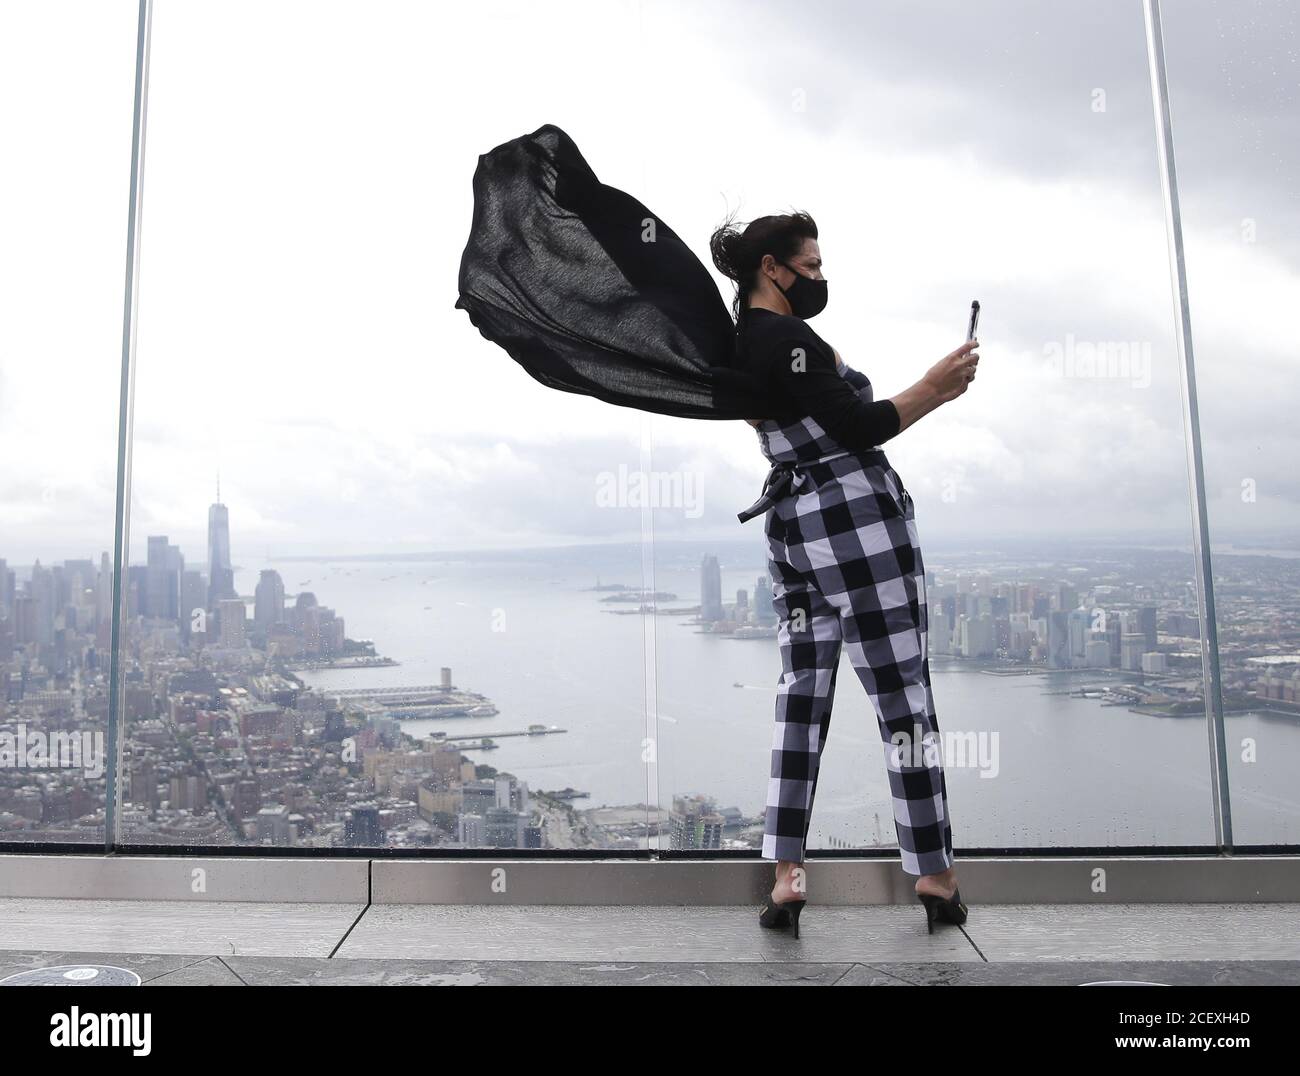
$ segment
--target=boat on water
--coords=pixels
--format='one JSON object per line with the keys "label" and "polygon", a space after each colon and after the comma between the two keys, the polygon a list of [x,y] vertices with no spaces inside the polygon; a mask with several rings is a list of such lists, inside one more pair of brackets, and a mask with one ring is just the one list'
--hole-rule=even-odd
{"label": "boat on water", "polygon": [[583,791],[575,789],[567,785],[564,789],[545,793],[545,795],[555,799],[566,801],[577,799],[590,797],[590,792]]}

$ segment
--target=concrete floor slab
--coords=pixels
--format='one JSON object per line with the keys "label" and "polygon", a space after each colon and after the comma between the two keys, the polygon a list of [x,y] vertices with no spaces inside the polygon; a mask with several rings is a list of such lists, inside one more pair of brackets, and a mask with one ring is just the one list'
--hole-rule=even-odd
{"label": "concrete floor slab", "polygon": [[1300,960],[1300,904],[1248,904],[1122,905],[990,905],[971,908],[966,928],[973,942],[990,962],[1050,960]]}
{"label": "concrete floor slab", "polygon": [[965,930],[946,925],[928,936],[922,910],[910,906],[808,907],[799,938],[757,926],[757,907],[603,906],[379,905],[287,904],[0,899],[0,977],[55,964],[106,963],[135,970],[147,984],[486,985],[508,983],[905,985],[1060,984],[1123,980],[1184,984],[1300,984],[1300,904],[1094,905],[973,906]]}
{"label": "concrete floor slab", "polygon": [[1034,986],[1074,986],[1140,982],[1173,986],[1300,985],[1300,961],[1170,961],[1114,962],[1041,960],[988,963],[855,965],[835,984],[839,986],[873,985],[883,973],[917,986],[971,986],[994,985]]}
{"label": "concrete floor slab", "polygon": [[980,960],[979,954],[957,927],[945,926],[929,936],[922,906],[807,907],[801,920],[801,936],[797,941],[786,931],[766,930],[758,925],[758,907],[399,905],[373,905],[339,950],[338,957],[462,960],[566,961],[808,962],[819,963],[877,962],[891,960]]}
{"label": "concrete floor slab", "polygon": [[0,949],[37,949],[215,955],[284,955],[328,956],[365,906],[336,903],[176,902],[168,901],[0,898]]}
{"label": "concrete floor slab", "polygon": [[541,961],[438,961],[336,958],[328,961],[248,957],[228,959],[229,966],[250,985],[600,985],[604,986],[683,985],[715,986],[736,985],[835,985],[854,965],[845,964],[735,962]]}
{"label": "concrete floor slab", "polygon": [[0,970],[83,963],[111,964],[138,972],[147,986],[223,985],[282,986],[407,986],[584,985],[607,986],[827,986],[1082,986],[1141,982],[1173,986],[1300,985],[1300,961],[1183,961],[1115,962],[1077,961],[954,962],[859,964],[790,962],[468,961],[286,957],[198,957],[176,954],[27,952],[0,954]]}

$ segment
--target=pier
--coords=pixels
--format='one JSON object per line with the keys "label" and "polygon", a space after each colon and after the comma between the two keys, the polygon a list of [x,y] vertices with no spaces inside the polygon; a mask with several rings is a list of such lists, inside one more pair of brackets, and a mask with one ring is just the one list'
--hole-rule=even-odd
{"label": "pier", "polygon": [[429,737],[441,742],[483,741],[509,737],[530,736],[540,736],[553,734],[566,733],[568,729],[552,726],[547,727],[494,733],[480,733],[451,736],[440,733],[432,733]]}
{"label": "pier", "polygon": [[341,689],[314,688],[319,694],[338,700],[340,704],[377,707],[393,718],[400,720],[416,720],[495,716],[499,711],[485,695],[436,684],[428,685]]}

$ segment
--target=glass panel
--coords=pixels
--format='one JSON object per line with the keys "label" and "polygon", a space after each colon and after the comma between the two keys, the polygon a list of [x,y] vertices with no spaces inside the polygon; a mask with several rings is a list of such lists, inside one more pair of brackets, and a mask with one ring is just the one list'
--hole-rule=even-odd
{"label": "glass panel", "polygon": [[9,4],[0,9],[0,139],[5,148],[5,167],[0,170],[0,527],[0,841],[103,843],[123,293],[136,36],[136,4],[114,3]]}
{"label": "glass panel", "polygon": [[1164,26],[1198,385],[1215,585],[1216,619],[1224,692],[1225,726],[1234,843],[1238,846],[1300,843],[1300,797],[1294,777],[1300,758],[1300,501],[1296,464],[1300,449],[1294,414],[1299,401],[1291,326],[1300,269],[1300,211],[1295,200],[1300,171],[1296,42],[1300,19],[1293,4],[1271,3],[1245,5],[1205,1],[1164,5]]}
{"label": "glass panel", "polygon": [[[876,400],[897,395],[963,341],[971,299],[982,301],[982,362],[971,390],[885,443],[888,461],[914,502],[928,602],[927,652],[956,848],[1204,845],[1213,842],[1181,400],[1141,10],[1136,3],[946,6],[940,18],[905,4],[816,3],[800,5],[645,3],[641,75],[655,87],[638,124],[651,151],[638,193],[708,260],[707,239],[729,209],[745,220],[798,207],[817,219],[831,302],[810,326],[873,382]],[[709,594],[722,608],[659,618],[660,802],[702,795],[723,818],[716,835],[722,847],[760,848],[780,662],[760,577],[770,576],[761,517],[741,528],[734,515],[757,496],[767,466],[749,426],[655,418],[655,469],[693,480],[699,498],[656,511],[656,583],[687,607]],[[880,667],[860,649],[861,683],[845,647],[839,663],[836,715],[819,773],[808,844],[812,849],[895,849],[898,837],[878,718],[862,687]],[[837,583],[823,548],[805,558],[800,574],[871,630],[872,587]],[[825,698],[828,677],[801,657],[793,693]],[[650,63],[667,54],[690,78],[650,79]],[[816,744],[818,707],[805,703],[803,719],[802,744]],[[782,772],[797,783],[799,759]]]}
{"label": "glass panel", "polygon": [[134,571],[175,597],[134,622],[130,656],[154,708],[134,713],[128,745],[130,843],[384,847],[633,849],[647,844],[643,630],[640,603],[609,587],[642,588],[641,513],[600,499],[605,477],[637,468],[642,443],[636,414],[542,387],[479,335],[455,304],[459,259],[470,225],[471,179],[479,153],[551,120],[606,133],[598,160],[615,179],[639,173],[643,144],[632,124],[612,125],[613,99],[591,90],[627,79],[616,50],[585,45],[628,38],[630,7],[596,2],[571,13],[587,37],[534,5],[221,4],[160,5],[155,18],[133,496]]}

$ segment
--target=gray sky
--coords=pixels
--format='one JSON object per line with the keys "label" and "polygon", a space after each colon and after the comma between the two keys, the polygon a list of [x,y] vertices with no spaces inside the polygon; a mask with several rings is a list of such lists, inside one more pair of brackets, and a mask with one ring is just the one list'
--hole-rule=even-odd
{"label": "gray sky", "polygon": [[[1056,3],[472,3],[160,3],[156,5],[147,151],[133,477],[133,557],[142,558],[147,534],[167,534],[197,561],[219,467],[237,562],[255,564],[269,553],[396,551],[616,540],[640,535],[639,510],[600,504],[601,475],[639,466],[648,443],[654,469],[686,475],[700,499],[656,512],[657,535],[703,540],[744,535],[733,515],[756,496],[766,467],[749,426],[646,416],[538,386],[452,308],[477,154],[550,121],[570,132],[601,179],[634,193],[706,257],[708,233],[733,208],[745,219],[795,205],[817,216],[832,301],[812,325],[888,397],[904,388],[961,341],[969,300],[982,300],[982,365],[973,389],[885,446],[916,501],[922,540],[1189,527],[1186,466],[1166,245],[1140,3],[1135,0]],[[0,136],[17,164],[0,174],[0,558],[95,556],[111,545],[135,4],[0,5]],[[1177,2],[1164,5],[1212,520],[1222,532],[1295,531],[1300,515],[1293,343],[1284,319],[1299,298],[1296,16],[1285,4]],[[1126,350],[1138,364],[1126,377],[1068,376],[1048,360],[1101,345]]]}

